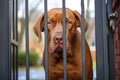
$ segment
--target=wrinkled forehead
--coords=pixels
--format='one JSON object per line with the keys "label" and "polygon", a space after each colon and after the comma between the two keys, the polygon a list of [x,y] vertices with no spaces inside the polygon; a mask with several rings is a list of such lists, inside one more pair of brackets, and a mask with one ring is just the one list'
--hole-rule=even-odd
{"label": "wrinkled forehead", "polygon": [[[62,9],[60,8],[55,8],[57,9],[52,9],[49,11],[48,12],[48,18],[52,18],[53,17],[57,14],[61,14],[61,18],[62,16]],[[75,15],[74,15],[72,10],[68,9],[66,9],[66,18],[75,20]]]}

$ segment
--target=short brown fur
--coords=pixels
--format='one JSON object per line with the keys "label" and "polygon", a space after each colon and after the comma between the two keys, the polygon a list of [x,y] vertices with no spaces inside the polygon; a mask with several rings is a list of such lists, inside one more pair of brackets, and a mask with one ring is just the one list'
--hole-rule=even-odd
{"label": "short brown fur", "polygon": [[[67,8],[66,11],[66,38],[67,58],[67,76],[68,80],[82,80],[82,48],[81,37],[81,33],[76,29],[79,27],[81,27],[81,15],[76,11],[71,10]],[[61,53],[55,51],[56,47],[58,44],[55,43],[54,38],[57,35],[63,35],[62,17],[62,9],[60,8],[56,8],[49,11],[48,12],[48,42],[49,54],[48,52],[49,58],[49,80],[63,80],[63,69],[64,71],[63,62],[63,52]],[[87,42],[85,40],[86,56],[86,80],[93,80],[92,62],[91,53],[90,54],[90,49]],[[33,29],[39,40],[40,42],[41,40],[41,32],[44,31],[44,13],[39,19],[35,25],[34,24],[34,29]],[[86,20],[85,21],[85,31],[87,30],[88,24]],[[45,69],[45,54],[44,52],[43,59],[43,63]],[[63,46],[62,42],[58,45],[63,49]]]}

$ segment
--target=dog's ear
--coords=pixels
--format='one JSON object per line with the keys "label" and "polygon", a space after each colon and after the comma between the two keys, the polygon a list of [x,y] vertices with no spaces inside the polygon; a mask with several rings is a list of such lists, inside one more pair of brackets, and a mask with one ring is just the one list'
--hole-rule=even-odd
{"label": "dog's ear", "polygon": [[[81,21],[82,22],[81,20],[81,16],[79,12],[75,11],[73,11],[74,16],[75,14],[76,20],[76,25],[77,27],[81,27],[82,25]],[[86,19],[85,20],[85,33],[87,31],[88,27],[88,23]]]}
{"label": "dog's ear", "polygon": [[38,19],[36,23],[33,27],[33,30],[35,34],[38,38],[39,40],[38,41],[39,43],[42,39],[41,32],[44,31],[44,14],[42,14],[39,19]]}

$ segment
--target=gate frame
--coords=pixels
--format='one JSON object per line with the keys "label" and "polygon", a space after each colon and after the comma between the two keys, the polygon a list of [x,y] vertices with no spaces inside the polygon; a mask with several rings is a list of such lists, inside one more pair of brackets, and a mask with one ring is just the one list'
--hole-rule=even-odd
{"label": "gate frame", "polygon": [[0,33],[1,31],[0,38],[1,36],[0,41],[0,73],[1,71],[0,76],[0,80],[18,80],[18,33],[17,29],[18,31],[17,27],[18,29],[17,25],[18,27],[17,22],[17,0],[0,0],[0,12],[1,10],[0,15]]}
{"label": "gate frame", "polygon": [[11,67],[10,67],[11,65],[10,62],[11,64],[10,60],[11,62],[10,57],[10,40],[11,42],[10,38],[11,40],[10,35],[11,35],[10,32],[10,26],[9,19],[10,21],[9,12],[9,2],[11,1],[7,0],[0,0],[0,12],[1,10],[0,15],[0,33],[1,31],[0,38],[1,38],[0,41],[0,80],[10,80],[11,78]]}
{"label": "gate frame", "polygon": [[97,76],[97,80],[109,80],[109,71],[108,56],[108,47],[107,43],[108,45],[107,32],[107,18],[106,11],[107,13],[106,9],[107,11],[106,4],[106,0],[95,0],[95,25],[96,29],[95,27],[96,37],[95,35],[96,39],[96,69],[97,73],[96,71]]}

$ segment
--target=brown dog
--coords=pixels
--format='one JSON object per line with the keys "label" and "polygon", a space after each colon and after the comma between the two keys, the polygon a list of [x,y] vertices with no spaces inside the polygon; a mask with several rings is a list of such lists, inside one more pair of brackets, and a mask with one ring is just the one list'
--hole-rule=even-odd
{"label": "brown dog", "polygon": [[[52,10],[48,11],[48,39],[49,43],[48,45],[49,51],[48,56],[49,54],[49,80],[63,80],[63,69],[64,71],[63,62],[63,36],[62,13],[62,9],[60,8],[56,8],[54,9],[50,9]],[[81,35],[77,28],[81,26],[81,16],[77,11],[73,11],[67,8],[66,11],[66,39],[67,59],[67,76],[68,80],[82,80],[82,51],[81,47],[82,47],[81,39]],[[92,66],[92,62],[90,50],[88,45],[86,41],[85,43],[86,51],[86,79],[88,80],[92,80],[93,78]],[[44,13],[39,19],[35,25],[34,27],[34,31],[37,36],[39,39],[40,42],[41,40],[41,32],[44,31]],[[85,31],[87,30],[88,24],[85,20]],[[43,62],[45,66],[45,57],[43,57]]]}

